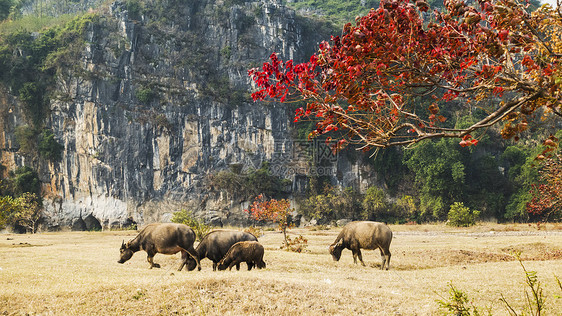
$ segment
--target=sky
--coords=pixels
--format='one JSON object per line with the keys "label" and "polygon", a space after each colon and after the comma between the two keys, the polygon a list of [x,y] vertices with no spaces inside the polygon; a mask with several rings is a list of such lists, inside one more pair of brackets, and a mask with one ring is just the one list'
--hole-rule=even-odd
{"label": "sky", "polygon": [[542,3],[548,3],[552,5],[554,8],[556,5],[557,1],[555,0],[538,0]]}

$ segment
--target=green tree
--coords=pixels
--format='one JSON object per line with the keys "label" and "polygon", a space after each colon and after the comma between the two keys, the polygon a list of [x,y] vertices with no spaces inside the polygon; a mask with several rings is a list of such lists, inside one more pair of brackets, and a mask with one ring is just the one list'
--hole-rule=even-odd
{"label": "green tree", "polygon": [[315,219],[320,220],[333,219],[335,215],[336,211],[334,206],[332,203],[333,194],[319,194],[311,196],[307,199],[301,203],[299,211],[306,217]]}
{"label": "green tree", "polygon": [[11,9],[13,5],[13,1],[11,0],[0,0],[0,22],[6,19],[7,19],[10,14]]}
{"label": "green tree", "polygon": [[13,214],[12,217],[13,224],[16,224],[24,227],[34,233],[37,231],[37,226],[42,217],[43,214],[38,197],[33,193],[25,192],[15,200],[17,205],[16,210]]}
{"label": "green tree", "polygon": [[41,85],[35,82],[25,82],[22,88],[19,89],[19,96],[26,106],[26,114],[35,127],[39,127],[44,117],[44,111],[45,99],[44,101],[45,89]]}
{"label": "green tree", "polygon": [[386,217],[388,213],[389,202],[385,192],[379,187],[372,186],[367,189],[362,203],[363,209],[362,215],[362,219],[369,220],[380,219]]}
{"label": "green tree", "polygon": [[510,194],[505,211],[504,218],[508,220],[521,221],[526,221],[530,218],[525,206],[532,200],[532,196],[530,192],[532,185],[538,181],[538,171],[534,166],[536,157],[539,149],[532,150],[521,146],[510,146],[505,149],[501,156],[502,163],[507,168],[507,175],[510,186]]}
{"label": "green tree", "polygon": [[[500,159],[486,152],[475,155],[471,155],[470,160],[467,164],[467,169],[466,185],[464,191],[464,200],[469,207],[475,208],[480,210],[483,217],[492,217],[500,219],[504,217],[505,209],[510,192],[508,179],[504,176],[499,167]],[[494,147],[488,150],[494,150]]]}
{"label": "green tree", "polygon": [[0,196],[0,229],[4,228],[12,222],[12,218],[13,214],[17,211],[18,206],[15,200],[10,196]]}
{"label": "green tree", "polygon": [[193,229],[196,235],[198,242],[210,231],[210,226],[204,223],[204,221],[195,217],[192,212],[188,211],[182,208],[181,210],[174,213],[171,219],[172,222],[177,223],[184,224],[188,226]]}
{"label": "green tree", "polygon": [[250,169],[244,173],[236,167],[228,171],[220,171],[210,177],[210,183],[215,189],[226,191],[231,198],[247,199],[256,196],[261,193],[267,196],[276,197],[282,196],[285,191],[286,186],[290,184],[290,180],[284,179],[272,173],[268,162],[264,161],[259,169]]}
{"label": "green tree", "polygon": [[11,191],[14,196],[20,196],[26,192],[33,193],[37,196],[40,196],[41,186],[40,180],[37,172],[30,167],[24,166],[16,169],[12,178],[10,178],[11,186]]}
{"label": "green tree", "polygon": [[38,224],[42,216],[42,208],[40,205],[40,201],[34,193],[25,192],[20,196],[16,198],[9,196],[4,196],[0,197],[0,229],[10,224],[10,226],[19,225],[24,227],[34,233],[36,232]]}
{"label": "green tree", "polygon": [[28,125],[21,126],[17,126],[15,132],[16,140],[19,145],[19,152],[26,154],[32,154],[36,152],[37,144],[36,137],[36,133],[34,129]]}
{"label": "green tree", "polygon": [[448,220],[447,224],[454,226],[461,226],[466,227],[474,225],[476,220],[481,212],[475,210],[471,210],[467,207],[461,202],[456,202],[450,206],[450,209],[448,213]]}
{"label": "green tree", "polygon": [[342,189],[328,186],[325,189],[323,194],[316,194],[309,197],[300,203],[299,212],[306,217],[316,219],[325,222],[344,218],[353,220],[361,218],[362,206],[362,195],[350,187]]}
{"label": "green tree", "polygon": [[413,196],[408,195],[404,195],[404,196],[397,200],[396,205],[403,210],[402,211],[401,213],[405,215],[407,220],[412,221],[419,221],[420,215],[418,204]]}
{"label": "green tree", "polygon": [[64,146],[60,144],[55,140],[54,135],[52,131],[48,129],[44,129],[39,137],[39,141],[38,148],[40,156],[46,159],[53,161],[57,161],[61,159]]}
{"label": "green tree", "polygon": [[446,206],[452,204],[454,200],[462,200],[464,190],[466,186],[465,179],[466,173],[465,166],[469,152],[466,148],[461,148],[453,141],[449,139],[441,139],[438,141],[431,141],[423,142],[410,150],[405,152],[404,162],[415,175],[416,184],[420,187],[420,204],[421,216],[425,219],[444,219],[447,213]]}

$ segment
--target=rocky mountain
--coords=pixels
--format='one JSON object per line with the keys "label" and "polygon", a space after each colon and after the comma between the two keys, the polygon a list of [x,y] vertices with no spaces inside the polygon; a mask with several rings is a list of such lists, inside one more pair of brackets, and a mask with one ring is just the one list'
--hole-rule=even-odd
{"label": "rocky mountain", "polygon": [[[305,186],[312,159],[303,148],[317,145],[296,139],[292,125],[293,112],[285,105],[269,103],[253,103],[248,94],[252,87],[246,70],[267,60],[270,52],[277,52],[284,59],[302,60],[313,52],[320,41],[329,38],[326,24],[298,16],[276,0],[247,1],[241,0],[157,0],[151,1],[117,1],[97,10],[97,22],[88,24],[84,44],[75,60],[70,60],[68,69],[56,73],[56,96],[50,99],[46,124],[64,147],[61,161],[46,161],[21,154],[15,135],[16,126],[24,124],[24,115],[20,109],[21,100],[5,87],[0,91],[2,163],[8,171],[27,164],[38,170],[43,186],[45,212],[48,226],[68,227],[80,216],[94,215],[104,227],[169,220],[172,213],[182,208],[192,211],[207,220],[233,224],[241,223],[245,217],[241,209],[248,204],[210,188],[208,178],[215,172],[237,166],[243,169],[259,168],[264,161],[270,163],[272,172],[293,182],[288,194]],[[326,170],[336,182],[345,185],[365,186],[368,181],[358,163],[327,155],[331,162]]]}

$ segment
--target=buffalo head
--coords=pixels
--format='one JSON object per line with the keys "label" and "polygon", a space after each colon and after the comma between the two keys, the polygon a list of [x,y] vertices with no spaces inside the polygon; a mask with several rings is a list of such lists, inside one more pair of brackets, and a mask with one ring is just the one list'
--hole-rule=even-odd
{"label": "buffalo head", "polygon": [[333,244],[329,247],[329,251],[334,261],[339,261],[343,248],[344,247],[340,244]]}
{"label": "buffalo head", "polygon": [[196,261],[192,258],[188,256],[187,260],[186,258],[187,264],[186,262],[186,267],[188,271],[193,271],[197,266],[197,265]]}
{"label": "buffalo head", "polygon": [[217,267],[218,270],[221,271],[226,270],[228,268],[228,264],[226,264],[224,259],[220,261]]}
{"label": "buffalo head", "polygon": [[134,253],[129,247],[129,243],[125,244],[123,240],[120,250],[120,260],[117,262],[122,264],[127,261],[132,257]]}

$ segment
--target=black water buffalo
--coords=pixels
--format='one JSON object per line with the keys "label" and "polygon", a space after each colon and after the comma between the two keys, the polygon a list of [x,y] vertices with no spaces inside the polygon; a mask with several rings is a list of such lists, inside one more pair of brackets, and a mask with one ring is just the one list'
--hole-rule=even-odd
{"label": "black water buffalo", "polygon": [[[240,231],[216,230],[207,234],[197,246],[196,251],[200,259],[209,258],[213,263],[213,271],[216,271],[217,264],[226,254],[231,247],[231,246],[240,241],[257,241],[257,238],[253,234]],[[188,258],[187,267],[189,271],[195,269],[196,263],[192,258]],[[239,263],[236,268],[239,269]]]}
{"label": "black water buffalo", "polygon": [[157,253],[168,254],[174,254],[181,251],[182,257],[182,261],[178,271],[181,271],[187,261],[187,257],[192,258],[200,270],[200,266],[199,259],[193,245],[196,236],[193,230],[187,225],[172,223],[156,223],[150,224],[143,228],[135,238],[125,243],[123,242],[120,251],[120,259],[117,263],[123,263],[130,259],[136,251],[145,250],[147,254],[147,260],[150,264],[150,268],[160,268],[160,265],[153,262],[153,258]]}
{"label": "black water buffalo", "polygon": [[236,265],[238,270],[240,262],[246,262],[249,270],[250,270],[255,266],[259,269],[265,268],[267,266],[263,260],[264,251],[264,247],[260,243],[256,241],[241,241],[243,242],[238,242],[231,247],[223,259],[219,262],[218,267],[219,270],[225,270],[228,268],[230,271],[232,267]]}
{"label": "black water buffalo", "polygon": [[357,256],[363,265],[365,267],[360,249],[374,250],[378,248],[380,250],[382,262],[381,269],[389,269],[391,255],[389,248],[392,238],[392,232],[388,226],[383,223],[366,221],[361,221],[357,222],[351,222],[345,225],[333,244],[329,246],[329,251],[335,261],[340,259],[342,250],[346,248],[351,250],[354,258],[354,263],[357,263]]}

